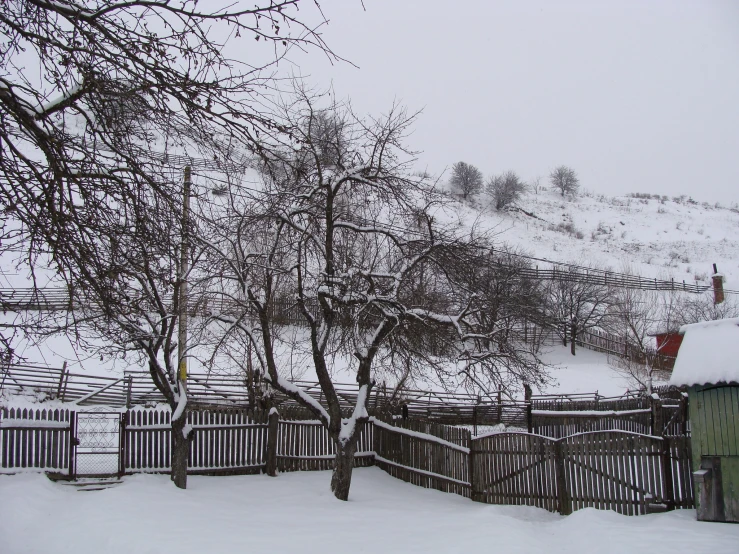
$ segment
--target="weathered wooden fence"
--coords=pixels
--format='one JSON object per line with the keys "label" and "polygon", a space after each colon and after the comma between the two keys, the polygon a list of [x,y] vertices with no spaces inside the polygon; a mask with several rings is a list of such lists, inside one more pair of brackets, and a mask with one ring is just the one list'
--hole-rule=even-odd
{"label": "weathered wooden fence", "polygon": [[[281,420],[279,424],[276,450],[277,466],[279,471],[326,470],[332,468],[336,453],[336,445],[331,439],[327,431],[319,421],[287,421]],[[374,428],[372,424],[365,424],[361,429],[354,461],[354,467],[365,467],[373,465],[374,453],[372,449]]]}
{"label": "weathered wooden fence", "polygon": [[472,485],[472,499],[498,504],[522,504],[538,506],[565,514],[586,507],[609,509],[628,515],[645,514],[653,507],[690,507],[694,506],[689,440],[684,437],[674,438],[655,437],[622,431],[598,431],[556,439],[521,433],[505,433],[474,440],[471,448],[475,470]]}
{"label": "weathered wooden fence", "polygon": [[[531,433],[502,433],[473,438],[469,430],[437,423],[387,418],[372,418],[361,430],[354,466],[377,465],[392,476],[416,485],[454,493],[485,503],[531,505],[566,514],[585,507],[609,509],[628,515],[642,514],[659,507],[689,508],[694,505],[689,436],[659,437],[619,430],[590,431],[555,439]],[[264,471],[269,456],[273,455],[280,471],[331,469],[336,450],[325,429],[316,421],[286,421],[272,415],[276,431],[271,439],[267,421],[246,411],[208,410],[190,413],[189,422],[194,431],[189,454],[189,472],[221,475]],[[0,466],[6,473],[34,467],[74,475],[75,413],[68,410],[2,410],[0,424]],[[171,447],[170,411],[159,409],[132,409],[121,420],[120,473],[169,472]]]}
{"label": "weathered wooden fence", "polygon": [[[613,428],[660,435],[663,431],[647,427],[647,413],[632,411],[653,409],[653,400],[641,391],[617,398],[603,398],[595,394],[579,395],[535,396],[529,401],[504,400],[501,390],[482,396],[441,391],[393,390],[379,384],[372,389],[368,403],[370,415],[399,414],[406,412],[411,419],[448,425],[467,425],[474,426],[503,424],[557,437],[577,432]],[[70,373],[65,369],[15,365],[0,368],[0,389],[14,393],[27,391],[42,392],[49,398],[75,402],[78,406],[86,405],[131,406],[163,401],[161,395],[152,384],[149,376],[142,372],[127,373],[122,377],[101,377]],[[188,381],[188,394],[191,398],[193,411],[212,410],[252,410],[243,378],[232,376],[190,374]],[[673,435],[689,433],[685,396],[677,390],[659,390],[662,406],[656,420],[672,427],[666,433]],[[315,417],[312,413],[283,395],[277,394],[272,399],[284,420],[306,420]],[[357,388],[355,384],[335,384],[345,417],[349,416],[356,400]],[[319,383],[297,381],[297,385],[319,402],[325,402]],[[589,417],[583,413],[567,418],[565,412],[599,412]],[[621,412],[607,414],[600,412]],[[548,414],[542,412],[562,412]]]}
{"label": "weathered wooden fence", "polygon": [[500,433],[478,438],[469,438],[468,448],[435,437],[395,427],[375,420],[375,463],[393,476],[417,485],[459,494],[477,501],[496,504],[530,505],[565,514],[586,507],[609,509],[628,515],[644,514],[655,509],[694,507],[689,438],[685,437],[656,437],[616,430],[582,433],[558,439],[526,433]]}
{"label": "weathered wooden fence", "polygon": [[663,399],[657,395],[647,396],[643,395],[624,398],[609,399],[605,398],[565,400],[561,399],[544,399],[532,401],[527,416],[527,428],[529,432],[553,438],[560,438],[578,433],[595,431],[618,430],[657,436],[667,435],[674,436],[690,434],[687,397],[681,393],[676,399]]}
{"label": "weathered wooden fence", "polygon": [[[193,429],[188,462],[188,473],[228,474],[258,472],[264,466],[267,435],[267,424],[256,419],[247,410],[206,410],[189,412],[188,423]],[[167,409],[134,409],[127,412],[123,421],[120,473],[169,471],[171,464],[171,412]]]}
{"label": "weathered wooden fence", "polygon": [[[246,410],[204,410],[190,413],[188,422],[193,428],[188,464],[188,473],[229,474],[260,472],[266,466],[268,448],[268,424],[263,416],[257,416]],[[167,409],[134,409],[127,412],[122,429],[124,436],[120,473],[169,472],[171,455],[170,437],[171,431],[171,412]],[[336,452],[335,444],[330,438],[326,429],[317,421],[291,421],[279,420],[275,449],[278,471],[321,470],[332,468]],[[372,466],[372,425],[365,425],[360,434],[355,459],[355,467]]]}
{"label": "weathered wooden fence", "polygon": [[[457,444],[432,435],[398,427],[380,420],[374,420],[374,438],[375,464],[394,477],[420,486],[458,494],[469,497],[470,493],[470,478],[469,447]],[[469,445],[471,433],[467,430],[463,430],[464,441]]]}
{"label": "weathered wooden fence", "polygon": [[74,451],[75,421],[74,412],[67,409],[54,409],[2,408],[0,412],[0,472],[13,472],[27,468],[36,468],[54,472],[74,473]]}

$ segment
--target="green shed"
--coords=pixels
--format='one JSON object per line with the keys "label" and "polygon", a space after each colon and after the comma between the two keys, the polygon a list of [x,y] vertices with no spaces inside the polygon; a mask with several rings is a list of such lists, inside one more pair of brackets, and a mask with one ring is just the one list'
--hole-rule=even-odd
{"label": "green shed", "polygon": [[677,357],[670,383],[677,386],[688,386],[695,493],[698,520],[707,521],[739,522],[739,317],[683,326],[679,331],[684,337]]}

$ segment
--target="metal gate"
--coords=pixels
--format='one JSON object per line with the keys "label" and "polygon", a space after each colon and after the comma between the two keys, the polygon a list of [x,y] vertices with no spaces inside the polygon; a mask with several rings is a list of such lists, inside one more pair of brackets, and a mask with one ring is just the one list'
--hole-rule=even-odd
{"label": "metal gate", "polygon": [[94,476],[110,476],[119,474],[119,466],[121,442],[121,414],[116,412],[77,412],[77,423],[76,470],[77,476],[85,477]]}

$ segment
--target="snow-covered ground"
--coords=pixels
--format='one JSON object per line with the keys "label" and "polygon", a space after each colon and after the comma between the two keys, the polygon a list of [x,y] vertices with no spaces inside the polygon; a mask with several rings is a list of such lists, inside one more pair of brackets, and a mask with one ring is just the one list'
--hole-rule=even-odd
{"label": "snow-covered ground", "polygon": [[482,505],[452,494],[428,490],[394,479],[377,468],[355,469],[349,503],[338,502],[329,491],[330,472],[297,472],[270,478],[262,475],[227,477],[189,477],[187,491],[176,489],[167,476],[141,475],[127,477],[119,487],[97,492],[76,492],[73,487],[53,483],[42,475],[0,476],[0,550],[7,554],[125,554],[258,552],[283,553],[381,552],[424,553],[481,552],[570,554],[583,553],[736,553],[739,542],[739,525],[696,522],[693,510],[633,517],[588,508],[565,517],[532,507]]}
{"label": "snow-covered ground", "polygon": [[702,203],[685,198],[681,199],[614,197],[584,192],[577,198],[563,198],[557,192],[549,190],[538,193],[527,192],[516,204],[533,216],[518,212],[497,212],[490,207],[488,195],[480,194],[470,203],[458,204],[439,215],[449,221],[457,221],[463,224],[475,221],[481,228],[494,230],[499,246],[506,245],[520,249],[533,256],[559,262],[587,265],[618,272],[632,272],[642,276],[709,285],[713,262],[726,278],[726,288],[739,290],[739,242],[736,238],[739,227],[739,207]]}
{"label": "snow-covered ground", "polygon": [[543,361],[551,366],[549,373],[555,382],[542,390],[537,391],[541,394],[556,394],[597,393],[602,396],[609,397],[623,395],[627,390],[636,388],[635,383],[628,380],[625,376],[608,365],[608,358],[605,354],[581,348],[576,349],[576,356],[571,355],[570,348],[558,345],[546,347],[547,352],[542,356]]}

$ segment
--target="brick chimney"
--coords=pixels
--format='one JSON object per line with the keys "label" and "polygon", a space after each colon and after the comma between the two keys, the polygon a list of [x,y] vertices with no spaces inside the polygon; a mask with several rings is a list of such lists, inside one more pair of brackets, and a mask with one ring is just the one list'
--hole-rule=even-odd
{"label": "brick chimney", "polygon": [[714,262],[713,267],[714,274],[712,275],[712,279],[714,295],[714,304],[719,304],[723,302],[725,298],[724,296],[723,283],[723,274],[718,273],[717,266]]}

